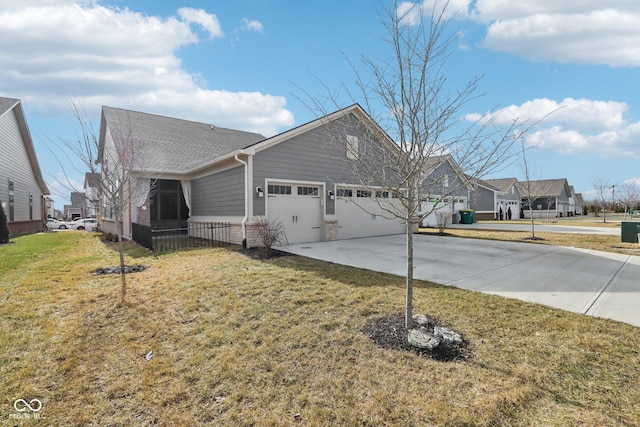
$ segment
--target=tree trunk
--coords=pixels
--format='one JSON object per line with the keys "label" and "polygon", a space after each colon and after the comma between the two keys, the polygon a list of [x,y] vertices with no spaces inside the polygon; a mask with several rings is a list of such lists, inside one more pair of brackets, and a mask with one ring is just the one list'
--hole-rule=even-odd
{"label": "tree trunk", "polygon": [[406,302],[405,325],[406,329],[409,330],[413,328],[412,311],[413,287],[414,261],[413,252],[413,236],[412,232],[414,223],[407,221],[407,227],[406,231],[407,235],[407,263],[406,286]]}
{"label": "tree trunk", "polygon": [[535,237],[535,233],[533,211],[530,206],[529,213],[530,211],[531,225],[531,237],[534,241]]}
{"label": "tree trunk", "polygon": [[121,288],[121,304],[124,305],[126,301],[126,294],[127,288],[125,267],[124,252],[124,248],[122,239],[123,229],[123,225],[122,221],[118,221],[118,244],[120,264]]}

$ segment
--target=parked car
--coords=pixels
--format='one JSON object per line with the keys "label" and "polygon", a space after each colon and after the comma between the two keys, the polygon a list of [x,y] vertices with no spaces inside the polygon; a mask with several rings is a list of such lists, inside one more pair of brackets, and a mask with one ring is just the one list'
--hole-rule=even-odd
{"label": "parked car", "polygon": [[66,222],[60,221],[56,219],[52,218],[47,218],[46,226],[48,230],[53,230],[66,229],[70,228],[70,224]]}
{"label": "parked car", "polygon": [[84,218],[82,219],[78,219],[74,221],[70,224],[70,228],[74,230],[78,230],[95,231],[97,228],[97,220],[94,218]]}

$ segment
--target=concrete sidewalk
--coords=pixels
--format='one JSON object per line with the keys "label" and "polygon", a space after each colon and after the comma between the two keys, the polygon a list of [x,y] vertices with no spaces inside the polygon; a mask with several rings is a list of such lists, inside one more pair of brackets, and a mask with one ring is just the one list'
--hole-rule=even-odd
{"label": "concrete sidewalk", "polygon": [[[546,305],[584,314],[612,319],[640,326],[640,257],[571,248],[521,243],[422,235],[414,235],[415,278]],[[286,248],[287,252],[316,259],[404,276],[406,268],[406,237],[402,235],[386,236],[326,242],[293,244]]]}

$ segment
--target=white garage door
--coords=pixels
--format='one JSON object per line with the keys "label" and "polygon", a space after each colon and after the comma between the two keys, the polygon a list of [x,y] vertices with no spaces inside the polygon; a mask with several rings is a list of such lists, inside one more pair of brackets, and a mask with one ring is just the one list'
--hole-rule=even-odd
{"label": "white garage door", "polygon": [[320,197],[322,193],[320,186],[311,184],[273,183],[267,185],[267,216],[271,222],[278,221],[284,226],[288,242],[293,243],[313,242],[322,240],[323,210]]}
{"label": "white garage door", "polygon": [[[437,209],[433,209],[438,198],[431,197],[421,203],[421,213],[431,212],[428,216],[423,219],[420,225],[423,227],[438,227],[438,214],[441,213],[447,214],[451,218],[454,212],[457,216],[458,221],[459,219],[459,211],[467,208],[466,199],[464,198],[457,198],[454,200],[453,211],[452,208],[451,199],[447,198],[443,201],[437,202]],[[452,223],[450,218],[448,223],[448,224]]]}
{"label": "white garage door", "polygon": [[[338,188],[336,200],[336,213],[338,221],[338,239],[343,239],[394,234],[406,233],[406,226],[404,222],[396,218],[393,218],[390,213],[384,211],[368,191],[364,190]],[[384,202],[398,204],[400,203],[389,197],[385,197]],[[386,194],[376,194],[381,197],[389,196]]]}

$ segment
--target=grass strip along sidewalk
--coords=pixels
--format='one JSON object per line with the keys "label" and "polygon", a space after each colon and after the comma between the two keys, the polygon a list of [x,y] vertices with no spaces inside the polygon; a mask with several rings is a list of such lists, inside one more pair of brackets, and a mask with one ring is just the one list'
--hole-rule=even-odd
{"label": "grass strip along sidewalk", "polygon": [[[292,256],[255,260],[235,248],[203,249],[156,256],[129,245],[126,264],[147,266],[144,271],[129,275],[128,304],[118,307],[120,282],[117,275],[94,275],[92,271],[117,264],[117,251],[94,235],[81,232],[39,234],[17,238],[0,250],[0,425],[74,426],[103,425],[525,425],[638,425],[640,413],[640,328],[536,305],[419,281],[414,292],[416,310],[437,318],[460,333],[469,342],[469,353],[458,361],[443,362],[411,352],[380,348],[362,331],[378,319],[399,314],[404,306],[403,278]],[[19,412],[14,405],[18,399],[41,402],[41,410]]]}

